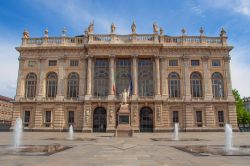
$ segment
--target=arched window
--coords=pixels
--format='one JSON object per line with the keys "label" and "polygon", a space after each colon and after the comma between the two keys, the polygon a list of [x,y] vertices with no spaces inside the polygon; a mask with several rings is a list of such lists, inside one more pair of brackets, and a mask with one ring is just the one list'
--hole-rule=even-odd
{"label": "arched window", "polygon": [[212,74],[212,85],[213,93],[213,97],[224,97],[224,91],[223,80],[223,76],[218,72],[216,72]]}
{"label": "arched window", "polygon": [[26,84],[25,91],[25,96],[28,98],[34,98],[36,96],[36,92],[37,78],[36,74],[32,73],[29,73],[26,78],[26,81],[25,86]]}
{"label": "arched window", "polygon": [[151,59],[139,59],[138,66],[138,80],[139,96],[153,96],[154,92],[153,77],[153,63]]}
{"label": "arched window", "polygon": [[193,72],[191,75],[190,79],[191,93],[192,97],[202,97],[202,78],[200,74],[196,72]]}
{"label": "arched window", "polygon": [[169,93],[169,97],[175,98],[180,97],[180,78],[178,74],[179,73],[173,72],[169,74],[168,79]]}
{"label": "arched window", "polygon": [[109,63],[108,59],[96,59],[95,63],[94,84],[94,96],[108,96],[109,90]]}
{"label": "arched window", "polygon": [[54,72],[50,72],[49,74],[48,72],[46,83],[46,96],[50,98],[56,97],[57,91],[57,86],[58,78],[56,73]]}
{"label": "arched window", "polygon": [[77,73],[73,72],[74,73],[70,73],[68,77],[68,82],[67,93],[67,97],[74,98],[78,97],[79,91],[79,75]]}

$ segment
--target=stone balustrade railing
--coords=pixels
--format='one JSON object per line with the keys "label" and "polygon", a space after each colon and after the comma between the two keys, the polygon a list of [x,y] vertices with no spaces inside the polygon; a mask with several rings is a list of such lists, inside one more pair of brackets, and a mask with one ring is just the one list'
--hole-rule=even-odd
{"label": "stone balustrade railing", "polygon": [[166,36],[155,34],[134,34],[126,35],[106,34],[89,34],[85,36],[75,37],[54,37],[32,38],[23,38],[22,47],[43,46],[76,46],[86,44],[142,44],[161,44],[164,46],[183,46],[181,45],[188,46],[196,45],[213,46],[223,46],[227,45],[226,40],[227,42],[227,37],[223,36],[219,37],[195,36]]}

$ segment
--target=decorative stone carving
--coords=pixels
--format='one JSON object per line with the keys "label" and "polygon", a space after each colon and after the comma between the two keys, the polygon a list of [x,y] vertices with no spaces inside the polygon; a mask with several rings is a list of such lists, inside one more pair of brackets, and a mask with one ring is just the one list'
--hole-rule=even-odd
{"label": "decorative stone carving", "polygon": [[114,107],[113,106],[109,106],[109,123],[112,124],[113,124],[114,120]]}
{"label": "decorative stone carving", "polygon": [[225,62],[229,62],[231,59],[230,55],[226,56],[223,57],[223,58]]}
{"label": "decorative stone carving", "polygon": [[85,107],[86,111],[85,109],[85,119],[86,125],[88,125],[90,121],[90,117],[91,119],[90,114],[90,107]]}
{"label": "decorative stone carving", "polygon": [[136,33],[136,25],[134,21],[133,22],[131,26],[132,33]]}
{"label": "decorative stone carving", "polygon": [[111,33],[114,34],[116,29],[116,27],[114,23],[112,23],[111,26]]}
{"label": "decorative stone carving", "polygon": [[157,122],[160,123],[161,119],[161,107],[159,106],[156,107],[157,118]]}

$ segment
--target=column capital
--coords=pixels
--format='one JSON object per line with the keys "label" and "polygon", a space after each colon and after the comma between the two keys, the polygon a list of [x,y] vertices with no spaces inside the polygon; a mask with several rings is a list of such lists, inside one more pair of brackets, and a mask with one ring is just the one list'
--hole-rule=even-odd
{"label": "column capital", "polygon": [[46,60],[48,58],[41,56],[39,56],[39,61],[42,62]]}
{"label": "column capital", "polygon": [[133,58],[138,58],[139,55],[136,53],[135,53],[131,55]]}
{"label": "column capital", "polygon": [[226,55],[228,56],[224,56],[223,58],[225,62],[230,62],[231,58],[230,55]]}
{"label": "column capital", "polygon": [[91,59],[95,56],[91,55],[85,55],[85,58],[87,59]]}
{"label": "column capital", "polygon": [[65,61],[66,60],[66,56],[64,55],[60,56],[59,56],[58,60],[61,61]]}
{"label": "column capital", "polygon": [[202,61],[203,61],[207,62],[209,58],[209,56],[208,55],[205,55],[201,56]]}
{"label": "column capital", "polygon": [[26,58],[19,56],[19,58],[18,59],[20,63],[23,63],[26,59]]}
{"label": "column capital", "polygon": [[180,58],[182,59],[180,60],[187,61],[190,59],[189,55],[184,55]]}
{"label": "column capital", "polygon": [[113,59],[117,56],[114,54],[109,54],[109,58],[112,59]]}

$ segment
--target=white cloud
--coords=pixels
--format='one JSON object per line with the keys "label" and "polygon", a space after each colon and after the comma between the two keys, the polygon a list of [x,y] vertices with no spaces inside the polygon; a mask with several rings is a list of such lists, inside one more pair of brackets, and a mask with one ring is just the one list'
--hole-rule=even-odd
{"label": "white cloud", "polygon": [[232,87],[240,91],[241,96],[249,97],[250,95],[250,79],[249,75],[250,69],[249,63],[248,65],[246,61],[250,57],[248,56],[250,52],[249,48],[241,47],[239,47],[232,51],[231,56],[232,54],[231,67],[231,71]]}

